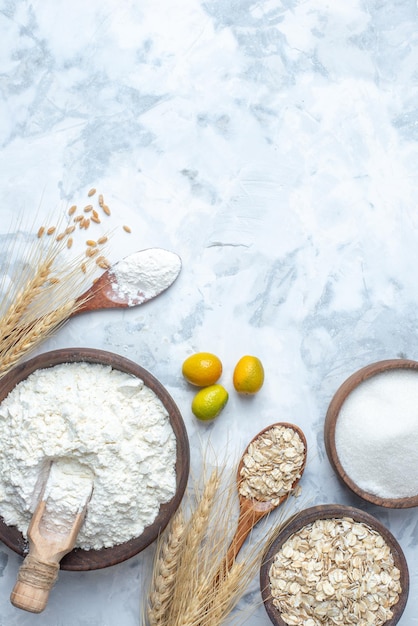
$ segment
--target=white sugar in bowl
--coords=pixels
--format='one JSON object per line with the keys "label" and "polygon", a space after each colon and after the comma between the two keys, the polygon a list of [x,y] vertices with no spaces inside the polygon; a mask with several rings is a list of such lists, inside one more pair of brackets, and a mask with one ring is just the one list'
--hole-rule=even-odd
{"label": "white sugar in bowl", "polygon": [[365,500],[383,507],[394,508],[408,508],[418,506],[418,403],[418,362],[406,359],[391,359],[370,364],[351,375],[337,390],[329,405],[325,420],[324,435],[326,449],[331,465],[342,482],[353,492]]}

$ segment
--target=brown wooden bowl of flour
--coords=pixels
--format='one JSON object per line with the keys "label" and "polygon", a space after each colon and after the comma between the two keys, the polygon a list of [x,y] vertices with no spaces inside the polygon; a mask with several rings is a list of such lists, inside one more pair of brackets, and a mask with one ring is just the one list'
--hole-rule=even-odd
{"label": "brown wooden bowl of flour", "polygon": [[[74,348],[53,351],[42,354],[14,368],[0,382],[0,403],[5,399],[15,386],[37,370],[67,363],[101,364],[140,379],[158,397],[168,414],[170,423],[176,439],[175,476],[176,487],[174,496],[168,502],[161,504],[159,511],[153,522],[142,531],[141,535],[123,543],[95,550],[75,549],[61,560],[61,569],[77,571],[99,569],[119,563],[137,554],[153,542],[165,528],[179,505],[184,494],[189,474],[190,454],[187,432],[180,412],[172,398],[164,387],[153,375],[137,364],[119,355],[96,349]],[[0,516],[0,539],[12,550],[23,556],[28,548],[22,534],[17,528],[6,525]],[[109,516],[113,511],[109,510]]]}
{"label": "brown wooden bowl of flour", "polygon": [[418,458],[416,444],[418,433],[418,406],[415,399],[418,394],[418,362],[406,359],[391,359],[370,364],[352,374],[337,390],[328,407],[324,428],[324,441],[329,460],[338,477],[346,487],[363,499],[376,505],[389,508],[408,508],[418,506],[418,479],[417,464],[412,460]]}
{"label": "brown wooden bowl of flour", "polygon": [[[409,594],[409,572],[404,554],[396,539],[386,527],[373,516],[357,508],[339,504],[328,504],[315,506],[301,511],[288,522],[269,543],[264,554],[260,571],[260,587],[265,608],[272,623],[276,626],[286,626],[290,624],[317,623],[350,624],[365,623],[395,626],[403,614]],[[345,620],[344,611],[351,615],[351,621]]]}

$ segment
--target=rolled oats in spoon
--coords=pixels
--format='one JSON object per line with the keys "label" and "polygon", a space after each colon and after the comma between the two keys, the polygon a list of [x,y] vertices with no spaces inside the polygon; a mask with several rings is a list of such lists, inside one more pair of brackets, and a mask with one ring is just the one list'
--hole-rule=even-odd
{"label": "rolled oats in spoon", "polygon": [[249,533],[258,521],[285,501],[295,488],[303,473],[306,464],[307,446],[304,434],[300,428],[292,424],[282,422],[274,424],[262,430],[248,445],[243,455],[238,468],[237,477],[240,510],[236,532],[229,547],[225,561],[225,570],[230,568]]}
{"label": "rolled oats in spoon", "polygon": [[268,502],[275,506],[279,504],[281,499],[291,491],[295,482],[301,477],[306,457],[306,446],[298,431],[294,427],[283,424],[276,424],[256,437],[249,445],[243,457],[240,471],[239,494],[247,498]]}

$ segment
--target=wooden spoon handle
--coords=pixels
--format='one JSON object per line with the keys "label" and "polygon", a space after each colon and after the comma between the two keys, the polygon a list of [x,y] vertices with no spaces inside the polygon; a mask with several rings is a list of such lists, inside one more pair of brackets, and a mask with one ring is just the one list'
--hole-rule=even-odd
{"label": "wooden spoon handle", "polygon": [[18,578],[10,597],[11,603],[16,607],[34,613],[39,613],[44,610],[48,601],[50,591],[58,578],[59,563],[46,563],[29,553],[23,562],[18,573]]}
{"label": "wooden spoon handle", "polygon": [[228,549],[226,557],[226,564],[228,571],[233,563],[238,553],[245,541],[253,527],[255,523],[252,515],[248,514],[240,515],[238,522],[236,531]]}
{"label": "wooden spoon handle", "polygon": [[259,511],[252,509],[242,509],[238,519],[237,527],[228,549],[225,559],[226,572],[232,567],[238,553],[251,531],[259,520],[268,512],[266,511]]}

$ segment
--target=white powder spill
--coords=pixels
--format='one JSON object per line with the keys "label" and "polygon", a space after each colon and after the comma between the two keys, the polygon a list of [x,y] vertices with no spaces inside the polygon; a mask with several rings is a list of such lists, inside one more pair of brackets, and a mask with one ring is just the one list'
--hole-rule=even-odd
{"label": "white powder spill", "polygon": [[117,298],[126,300],[130,306],[138,304],[155,296],[169,287],[176,278],[181,268],[181,261],[178,255],[166,250],[158,248],[151,248],[133,254],[118,262],[113,268],[111,274],[111,284]]}
{"label": "white powder spill", "polygon": [[[79,362],[64,364],[36,371],[14,388],[0,405],[0,513],[6,524],[17,526],[24,536],[36,505],[45,475],[52,460],[51,470],[62,474],[57,482],[52,475],[46,485],[49,505],[59,516],[77,507],[92,474],[94,486],[85,521],[77,539],[77,546],[85,549],[109,547],[139,536],[156,518],[161,504],[170,500],[176,491],[176,440],[166,409],[154,392],[136,377],[104,365]],[[77,462],[81,467],[74,478],[74,466]]]}
{"label": "white powder spill", "polygon": [[335,436],[336,450],[341,463],[348,476],[361,488],[374,495],[387,498],[411,497],[418,494],[418,372],[413,370],[399,369],[381,373],[366,380],[350,393],[342,406],[337,420]]}

